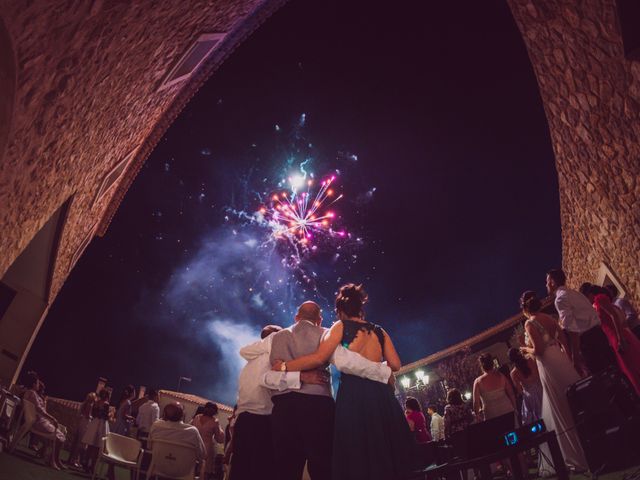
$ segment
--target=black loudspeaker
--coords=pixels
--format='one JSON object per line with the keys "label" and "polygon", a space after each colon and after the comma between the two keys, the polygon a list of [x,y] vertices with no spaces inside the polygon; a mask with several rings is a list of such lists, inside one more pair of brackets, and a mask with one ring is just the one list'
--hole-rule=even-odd
{"label": "black loudspeaker", "polygon": [[617,368],[610,368],[598,374],[584,379],[569,387],[567,394],[581,442],[591,471],[597,473],[625,467],[637,462],[638,434],[640,427],[640,399],[626,378]]}

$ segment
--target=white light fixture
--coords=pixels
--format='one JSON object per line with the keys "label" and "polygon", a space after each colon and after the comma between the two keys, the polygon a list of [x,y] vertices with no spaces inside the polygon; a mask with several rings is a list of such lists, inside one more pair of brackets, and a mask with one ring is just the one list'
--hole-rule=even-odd
{"label": "white light fixture", "polygon": [[464,397],[467,401],[471,399],[472,397],[472,393],[470,392],[466,392],[464,395]]}
{"label": "white light fixture", "polygon": [[425,374],[424,371],[420,370],[416,370],[418,371],[415,371],[415,375],[418,381],[420,381],[424,378]]}
{"label": "white light fixture", "polygon": [[410,387],[410,380],[407,376],[403,376],[400,381],[402,385],[405,389]]}

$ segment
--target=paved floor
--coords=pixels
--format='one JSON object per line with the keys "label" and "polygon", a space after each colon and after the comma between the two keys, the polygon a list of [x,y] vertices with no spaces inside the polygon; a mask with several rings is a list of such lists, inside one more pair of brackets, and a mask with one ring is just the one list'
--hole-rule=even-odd
{"label": "paved floor", "polygon": [[[46,466],[44,460],[34,456],[32,452],[23,448],[19,448],[15,453],[11,454],[4,452],[0,454],[0,480],[77,480],[90,479],[90,476],[75,470],[71,469],[63,471],[56,471]],[[609,473],[598,477],[598,480],[640,480],[640,465],[623,471]],[[122,469],[116,469],[116,480],[131,480],[128,471]],[[589,475],[573,475],[571,480],[586,480],[592,477]],[[63,454],[61,458],[66,459],[66,454]]]}

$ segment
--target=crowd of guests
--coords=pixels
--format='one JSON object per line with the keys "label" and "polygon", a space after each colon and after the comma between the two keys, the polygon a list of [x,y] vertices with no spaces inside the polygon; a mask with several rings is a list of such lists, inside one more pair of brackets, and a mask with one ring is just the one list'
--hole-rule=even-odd
{"label": "crowd of guests", "polygon": [[[224,433],[217,418],[218,406],[210,401],[199,408],[190,423],[184,423],[184,408],[179,402],[172,402],[165,406],[161,418],[158,393],[155,389],[148,389],[142,403],[138,401],[135,409],[132,401],[135,397],[135,389],[132,385],[125,387],[117,403],[112,406],[110,390],[104,389],[89,393],[79,407],[75,430],[71,432],[48,412],[43,383],[36,372],[28,372],[23,383],[22,399],[35,407],[36,420],[31,429],[30,447],[40,454],[49,451],[47,462],[53,469],[74,468],[94,472],[104,438],[111,432],[120,435],[134,437],[140,441],[148,456],[142,466],[148,466],[154,441],[163,440],[177,442],[193,447],[199,466],[204,462],[204,473],[210,479],[223,479],[222,454],[216,455],[215,443],[222,444],[229,440],[230,432]],[[67,462],[63,463],[60,458],[60,452],[69,434],[73,433]],[[110,464],[106,476],[111,479],[115,478],[114,466]]]}
{"label": "crowd of guests", "polygon": [[[523,292],[519,302],[526,320],[521,345],[508,351],[512,371],[500,371],[489,353],[479,356],[480,375],[474,380],[472,402],[466,402],[458,389],[449,389],[442,416],[435,405],[428,405],[426,417],[417,398],[406,398],[404,414],[394,394],[394,374],[402,365],[388,332],[365,319],[364,306],[368,298],[361,285],[347,284],[340,289],[335,302],[336,320],[330,328],[322,328],[322,309],[314,302],[303,302],[289,328],[266,325],[259,340],[242,348],[239,353],[247,362],[239,377],[238,401],[225,432],[219,427],[216,404],[208,403],[188,425],[183,422],[184,410],[177,402],[166,406],[161,420],[157,392],[148,390],[145,403],[134,409],[135,388],[126,386],[112,413],[109,392],[90,393],[82,404],[70,462],[92,471],[98,457],[101,441],[113,424],[113,432],[129,437],[135,424],[136,436],[151,450],[154,440],[167,439],[191,444],[214,478],[221,478],[223,462],[228,480],[254,479],[301,480],[305,466],[312,480],[389,480],[401,478],[418,465],[416,445],[447,441],[473,423],[512,414],[515,426],[543,419],[548,430],[555,430],[566,465],[577,472],[588,469],[567,396],[567,390],[584,376],[618,368],[640,396],[640,348],[638,314],[629,302],[619,298],[614,287],[605,288],[584,283],[580,291],[568,289],[563,271],[554,269],[547,274],[546,289],[553,299],[559,318],[543,313],[543,301],[532,291]],[[48,412],[41,393],[43,386],[36,374],[28,376],[24,398],[35,405],[38,417],[36,426],[51,443],[50,466],[60,469],[59,450],[66,439],[64,430]],[[332,363],[341,373],[339,391],[334,401],[328,366]],[[539,472],[544,475],[554,471],[543,451],[539,459]],[[225,444],[225,456],[215,456],[215,443]]]}
{"label": "crowd of guests", "polygon": [[[577,433],[567,394],[568,389],[585,376],[618,370],[640,396],[640,331],[637,312],[627,300],[619,297],[616,286],[602,287],[586,283],[577,291],[566,287],[566,276],[562,270],[552,270],[547,274],[546,283],[547,291],[553,300],[559,318],[543,312],[543,301],[532,291],[524,292],[519,301],[525,318],[524,327],[525,333],[520,346],[509,350],[510,372],[500,371],[494,358],[489,354],[483,354],[478,359],[481,373],[474,382],[472,405],[465,403],[458,390],[453,389],[448,392],[443,419],[438,415],[434,406],[428,408],[431,426],[430,434],[421,406],[415,398],[409,397],[405,403],[407,421],[417,443],[443,440],[435,434],[444,423],[444,439],[450,438],[473,423],[511,414],[514,419],[514,426],[528,424],[543,418],[548,430],[555,430],[566,465],[573,471],[586,471],[588,467],[583,448]],[[539,475],[549,475],[555,473],[548,456],[542,448],[538,465]]]}

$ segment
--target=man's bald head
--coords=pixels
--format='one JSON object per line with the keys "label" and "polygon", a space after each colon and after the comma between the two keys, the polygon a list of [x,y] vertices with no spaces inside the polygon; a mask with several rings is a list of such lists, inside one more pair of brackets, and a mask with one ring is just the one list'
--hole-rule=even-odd
{"label": "man's bald head", "polygon": [[302,303],[298,309],[295,319],[297,321],[303,320],[307,320],[312,322],[317,325],[320,325],[322,321],[321,310],[320,306],[316,303],[312,301],[307,301]]}
{"label": "man's bald head", "polygon": [[163,416],[164,420],[173,422],[177,422],[181,421],[184,417],[184,408],[179,402],[173,402],[166,405],[163,411]]}

